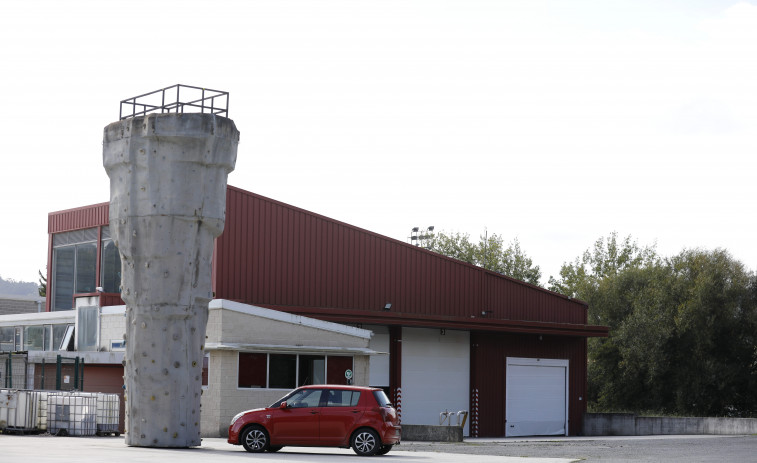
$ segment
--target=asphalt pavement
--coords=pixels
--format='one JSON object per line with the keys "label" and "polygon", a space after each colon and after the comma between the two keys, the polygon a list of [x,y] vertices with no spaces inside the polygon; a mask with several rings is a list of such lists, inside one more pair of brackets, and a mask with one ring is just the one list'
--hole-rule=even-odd
{"label": "asphalt pavement", "polygon": [[403,442],[384,457],[359,457],[348,449],[287,447],[277,453],[249,454],[240,446],[233,446],[220,438],[204,438],[201,447],[190,449],[163,449],[126,447],[123,437],[58,437],[47,435],[16,435],[0,434],[0,463],[54,463],[66,462],[149,463],[266,462],[315,462],[342,463],[374,461],[421,463],[564,463],[578,461],[636,462],[641,461],[670,462],[757,462],[757,435],[745,436],[673,436],[605,437],[517,438],[499,439],[467,439],[461,443]]}
{"label": "asphalt pavement", "polygon": [[[241,447],[228,444],[224,438],[204,438],[200,448],[184,449],[166,449],[126,447],[123,437],[59,437],[47,435],[0,435],[0,462],[5,463],[128,463],[158,463],[280,462],[365,463],[369,461],[423,463],[499,463],[524,462],[524,458],[483,455],[469,455],[431,451],[392,451],[385,456],[369,457],[358,457],[352,450],[333,448],[314,448],[288,447],[276,453],[250,454]],[[560,458],[529,458],[527,463],[567,463],[575,460]]]}

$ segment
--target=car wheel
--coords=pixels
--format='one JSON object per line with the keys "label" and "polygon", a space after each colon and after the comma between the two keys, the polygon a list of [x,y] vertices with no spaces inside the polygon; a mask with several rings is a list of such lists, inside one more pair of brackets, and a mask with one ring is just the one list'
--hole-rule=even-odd
{"label": "car wheel", "polygon": [[376,451],[375,455],[384,455],[388,453],[393,447],[393,445],[383,445]]}
{"label": "car wheel", "polygon": [[273,452],[277,452],[283,448],[283,446],[270,446],[270,444],[267,450],[267,451],[273,453]]}
{"label": "car wheel", "polygon": [[269,440],[267,432],[260,426],[254,425],[245,429],[242,434],[240,439],[243,446],[248,452],[257,453],[263,452],[269,448]]}
{"label": "car wheel", "polygon": [[362,428],[354,433],[351,440],[351,446],[356,454],[360,456],[367,456],[374,455],[381,446],[377,433],[369,428]]}

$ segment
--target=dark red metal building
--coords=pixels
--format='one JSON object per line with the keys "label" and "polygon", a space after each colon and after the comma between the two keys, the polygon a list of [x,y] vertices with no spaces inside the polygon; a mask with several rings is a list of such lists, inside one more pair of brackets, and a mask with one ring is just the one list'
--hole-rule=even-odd
{"label": "dark red metal building", "polygon": [[[468,400],[470,435],[485,437],[510,435],[507,408],[509,359],[549,359],[565,361],[566,434],[575,435],[580,432],[586,394],[587,337],[607,336],[607,327],[587,325],[587,307],[585,303],[433,252],[230,186],[227,190],[227,218],[224,232],[216,241],[213,262],[213,289],[217,297],[330,321],[386,328],[386,349],[390,353],[386,384],[398,402],[402,399],[403,377],[413,373],[403,362],[403,342],[409,346],[417,333],[445,334],[447,329],[465,333],[463,344],[468,354]],[[59,240],[55,236],[66,233],[67,242],[78,242],[71,232],[90,229],[89,239],[97,243],[95,287],[102,287],[106,278],[102,263],[108,237],[108,202],[49,214],[48,224],[49,241],[47,310],[61,309],[69,293],[56,293],[55,250]],[[100,292],[102,305],[121,304],[117,290]],[[93,293],[78,291],[92,286],[73,284],[73,296]],[[519,371],[530,372],[528,364]],[[83,249],[83,263],[88,258]],[[515,375],[509,382],[516,384]]]}

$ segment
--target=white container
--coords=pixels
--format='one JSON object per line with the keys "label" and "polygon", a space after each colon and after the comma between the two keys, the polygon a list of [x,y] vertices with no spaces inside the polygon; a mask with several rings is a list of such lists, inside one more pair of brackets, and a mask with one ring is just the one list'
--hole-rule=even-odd
{"label": "white container", "polygon": [[16,431],[33,431],[38,430],[39,418],[38,412],[39,406],[39,391],[34,391],[7,389],[2,389],[0,392],[0,429]]}
{"label": "white container", "polygon": [[95,393],[77,392],[76,395],[81,396],[96,397],[96,421],[97,433],[118,433],[120,402],[120,398],[118,394],[114,393],[105,393],[99,392]]}
{"label": "white container", "polygon": [[50,433],[57,435],[84,436],[92,436],[96,434],[96,422],[97,398],[91,395],[84,396],[76,393],[57,392],[48,394],[47,407],[47,426]]}
{"label": "white container", "polygon": [[114,393],[97,393],[97,418],[96,416],[97,431],[103,433],[118,432],[119,421],[120,399],[119,395]]}

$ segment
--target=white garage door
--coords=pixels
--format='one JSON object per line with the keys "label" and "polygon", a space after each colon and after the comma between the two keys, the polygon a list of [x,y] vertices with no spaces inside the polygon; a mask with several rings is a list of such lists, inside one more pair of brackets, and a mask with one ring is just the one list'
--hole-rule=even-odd
{"label": "white garage door", "polygon": [[506,368],[506,436],[524,436],[567,435],[568,360],[517,358],[508,357]]}
{"label": "white garage door", "polygon": [[[439,425],[439,413],[446,411],[457,412],[469,409],[470,359],[470,333],[465,331],[413,328],[404,327],[402,333],[402,423],[410,425]],[[465,424],[464,435],[468,435],[469,419]],[[456,415],[452,424],[458,423]]]}

